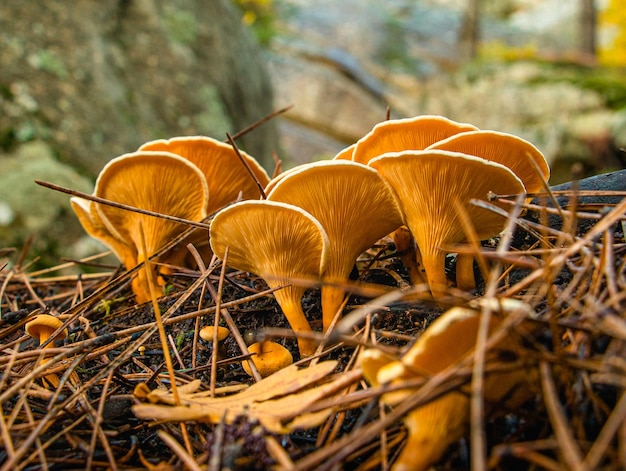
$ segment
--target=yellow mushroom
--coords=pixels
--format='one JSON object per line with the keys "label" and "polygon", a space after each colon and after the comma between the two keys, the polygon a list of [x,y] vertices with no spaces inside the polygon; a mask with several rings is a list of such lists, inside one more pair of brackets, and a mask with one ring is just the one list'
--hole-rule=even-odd
{"label": "yellow mushroom", "polygon": [[[536,193],[543,189],[544,182],[548,180],[550,175],[550,168],[543,154],[531,143],[521,138],[511,134],[488,130],[479,130],[457,134],[433,144],[427,148],[432,149],[460,152],[483,158],[490,161],[502,164],[511,170],[518,176],[524,185],[526,193]],[[456,272],[457,286],[462,289],[471,290],[475,288],[475,281],[473,269],[474,256],[470,254],[458,254],[457,259]]]}
{"label": "yellow mushroom", "polygon": [[[143,209],[190,220],[199,221],[205,218],[208,198],[208,189],[205,177],[197,167],[187,160],[177,155],[166,152],[138,152],[123,155],[110,161],[102,170],[96,182],[94,196]],[[92,222],[95,211],[105,227],[116,239],[125,241],[126,249],[122,246],[110,247],[116,251],[126,250],[124,254],[117,254],[129,269],[148,258],[187,228],[182,224],[94,202],[91,206]],[[131,284],[138,302],[144,302],[150,299],[146,271],[143,267]],[[184,247],[164,255],[159,261],[175,264],[181,264],[186,254]],[[144,233],[147,253],[142,250],[141,229]]]}
{"label": "yellow mushroom", "polygon": [[[228,247],[227,265],[234,268],[257,274],[266,280],[267,284],[272,288],[283,287],[274,292],[275,297],[295,333],[310,333],[312,330],[302,309],[301,300],[306,288],[296,281],[300,279],[318,279],[320,273],[324,271],[329,260],[328,248],[329,244],[328,236],[319,222],[307,212],[296,206],[273,201],[254,201],[250,200],[234,204],[218,212],[211,223],[210,234],[211,247],[216,256],[223,260]],[[300,337],[297,342],[302,355],[309,356],[315,352],[316,344],[312,339]]]}
{"label": "yellow mushroom", "polygon": [[[408,150],[421,150],[438,141],[460,133],[478,130],[475,126],[465,123],[460,123],[441,116],[433,115],[422,115],[417,117],[389,120],[379,123],[353,146],[347,148],[340,152],[339,158],[347,158],[351,151],[353,161],[368,164],[370,160],[383,154]],[[411,232],[404,227],[391,234],[400,257],[407,270],[412,284],[417,285],[426,281],[423,266],[420,255],[419,247],[413,242]]]}
{"label": "yellow mushroom", "polygon": [[[241,200],[254,199],[259,199],[261,195],[258,185],[238,157],[232,146],[209,137],[201,136],[192,136],[190,137],[177,137],[166,140],[156,140],[143,144],[138,150],[143,151],[164,151],[179,155],[190,161],[200,169],[205,177],[209,188],[210,196],[207,206],[207,214],[209,215],[229,204],[235,202],[241,196]],[[269,181],[267,173],[253,157],[240,150],[241,155],[262,187],[266,186]]]}
{"label": "yellow mushroom", "polygon": [[[46,342],[56,330],[60,328],[63,324],[61,320],[49,314],[41,314],[25,324],[25,329],[28,335],[39,340],[39,343],[42,344]],[[57,374],[49,374],[44,377],[44,383],[56,388],[59,386],[59,380]],[[47,345],[44,349],[52,347],[55,340],[61,340],[67,337],[67,329],[64,329],[56,336],[52,342]],[[41,361],[42,365],[48,361],[45,357]]]}
{"label": "yellow mushroom", "polygon": [[368,164],[374,158],[386,153],[397,152],[408,150],[421,150],[438,141],[459,133],[479,130],[475,126],[465,123],[460,123],[441,116],[431,115],[423,115],[418,117],[388,120],[378,123],[370,132],[358,140],[352,154],[352,161]]}
{"label": "yellow mushroom", "polygon": [[392,190],[373,168],[357,163],[345,160],[331,160],[316,162],[299,166],[290,171],[274,185],[267,196],[268,200],[283,202],[297,206],[305,210],[321,223],[329,239],[329,261],[324,272],[320,273],[323,280],[330,284],[322,287],[323,330],[327,330],[344,300],[345,290],[341,285],[347,281],[357,257],[383,237],[402,225],[402,217]]}
{"label": "yellow mushroom", "polygon": [[[455,366],[474,350],[481,320],[481,309],[455,307],[446,312],[430,325],[405,355],[399,360],[394,360],[375,349],[364,351],[359,360],[365,377],[371,385],[391,384],[400,386],[404,381],[422,377],[426,379]],[[400,455],[394,464],[393,471],[414,470],[426,470],[440,459],[447,448],[466,433],[469,420],[469,397],[467,388],[450,392],[418,407],[403,417],[409,433],[408,438]],[[487,373],[484,384],[483,397],[486,403],[509,408],[517,407],[532,397],[532,389],[528,387],[535,376],[532,371],[517,366],[511,370]],[[501,363],[506,359],[512,361],[519,357],[520,338],[515,333],[508,333],[503,339],[486,352],[486,364],[493,362]],[[502,313],[493,313],[488,329],[489,334],[493,333],[500,324],[502,316],[496,314],[505,314],[517,311],[529,312],[530,308],[522,302],[505,298],[492,307],[497,311],[502,308]],[[382,401],[394,407],[415,393],[416,389],[402,389],[382,395]]]}
{"label": "yellow mushroom", "polygon": [[465,154],[438,150],[408,151],[386,154],[370,161],[369,165],[377,169],[394,190],[403,212],[405,223],[415,238],[432,295],[437,298],[446,292],[447,286],[445,271],[445,250],[441,247],[465,240],[466,236],[454,203],[458,202],[470,217],[481,240],[497,235],[503,228],[504,220],[501,216],[482,208],[469,204],[470,198],[485,199],[490,191],[501,194],[524,193],[524,185],[514,173],[503,165]]}
{"label": "yellow mushroom", "polygon": [[[262,377],[266,377],[293,363],[293,358],[289,350],[282,345],[271,341],[262,341],[264,342],[255,343],[249,346],[248,350],[252,355],[250,359],[254,364]],[[241,366],[249,376],[253,376],[248,361],[244,361]]]}

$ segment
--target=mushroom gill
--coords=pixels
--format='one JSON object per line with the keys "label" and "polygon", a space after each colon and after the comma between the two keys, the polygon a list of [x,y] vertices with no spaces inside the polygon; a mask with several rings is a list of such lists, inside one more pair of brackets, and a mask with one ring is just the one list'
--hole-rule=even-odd
{"label": "mushroom gill", "polygon": [[[224,259],[228,247],[227,265],[233,268],[257,274],[265,280],[270,288],[279,288],[274,295],[296,335],[300,333],[310,333],[312,330],[302,309],[301,300],[306,288],[297,282],[303,279],[318,279],[321,272],[325,271],[329,258],[328,250],[329,242],[325,230],[315,218],[301,208],[289,204],[273,201],[254,201],[250,200],[234,204],[219,211],[212,221],[210,231],[211,248],[217,257]],[[310,356],[315,352],[316,344],[311,338],[298,337],[299,350],[303,356]]]}
{"label": "mushroom gill", "polygon": [[[259,199],[261,195],[259,188],[255,180],[238,157],[232,146],[209,137],[201,136],[194,136],[190,137],[177,137],[166,140],[156,140],[143,144],[138,150],[143,151],[163,151],[173,153],[185,158],[198,167],[205,176],[210,192],[210,196],[206,210],[209,215],[238,199],[241,194],[241,200],[254,199]],[[244,152],[240,151],[242,157],[262,188],[270,181],[266,172],[253,157]]]}
{"label": "mushroom gill", "polygon": [[432,295],[437,298],[446,292],[447,286],[445,271],[445,253],[444,246],[461,242],[467,238],[454,203],[458,202],[474,224],[478,237],[482,240],[496,235],[503,229],[504,219],[498,215],[470,204],[470,198],[484,199],[490,191],[500,194],[524,193],[524,186],[520,179],[507,167],[484,159],[460,153],[437,150],[409,151],[385,154],[371,161],[369,165],[378,170],[383,177],[395,191],[403,213],[404,221],[415,238]]}
{"label": "mushroom gill", "polygon": [[[97,179],[94,191],[95,196],[142,209],[190,220],[199,221],[205,218],[208,195],[208,189],[205,177],[195,165],[180,156],[166,152],[137,152],[123,155],[112,160],[104,167]],[[102,223],[119,240],[123,240],[131,249],[122,260],[128,269],[146,260],[187,228],[179,223],[110,206],[93,202],[90,213],[96,212]],[[138,302],[144,302],[150,299],[146,271],[143,267],[131,284]],[[170,252],[161,257],[160,261],[179,265],[187,253],[181,249]],[[141,229],[145,235],[146,253],[142,250]],[[120,248],[110,245],[116,252]]]}
{"label": "mushroom gill", "polygon": [[355,162],[344,160],[330,160],[301,165],[291,170],[274,185],[267,196],[267,200],[284,202],[301,208],[313,216],[322,225],[329,239],[329,260],[325,270],[320,273],[327,285],[322,286],[322,306],[324,331],[328,329],[344,301],[345,289],[341,286],[347,281],[357,258],[377,241],[402,225],[402,217],[392,190],[373,168]]}

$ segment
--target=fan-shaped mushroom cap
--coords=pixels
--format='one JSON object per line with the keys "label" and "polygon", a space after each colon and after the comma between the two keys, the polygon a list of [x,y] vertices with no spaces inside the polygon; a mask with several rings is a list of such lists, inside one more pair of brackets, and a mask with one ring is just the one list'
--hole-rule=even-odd
{"label": "fan-shaped mushroom cap", "polygon": [[99,214],[94,207],[94,203],[86,199],[75,197],[71,197],[70,202],[73,210],[88,235],[98,240],[107,246],[122,263],[126,264],[127,262],[132,263],[137,260],[136,248],[119,239],[112,233],[102,221]]}
{"label": "fan-shaped mushroom cap", "polygon": [[[102,170],[96,182],[94,195],[112,201],[172,216],[198,221],[206,217],[206,209],[208,198],[208,189],[205,177],[199,169],[189,161],[175,154],[164,152],[137,152],[123,155],[110,161]],[[133,212],[106,205],[95,203],[95,208],[107,229],[119,239],[134,247],[137,255],[134,261],[124,260],[128,268],[142,262],[183,231],[185,226],[175,222]],[[145,269],[141,269],[132,286],[139,302],[145,302],[150,298]],[[180,263],[185,254],[182,250],[166,259],[171,263]],[[143,252],[140,227],[144,229],[147,254]]]}
{"label": "fan-shaped mushroom cap", "polygon": [[[267,341],[251,344],[248,348],[249,353],[253,354],[251,358],[261,376],[266,377],[293,363],[293,358],[289,350],[282,345],[275,342]],[[253,376],[248,361],[244,361],[241,366],[249,376]]]}
{"label": "fan-shaped mushroom cap", "polygon": [[[328,236],[319,222],[307,212],[293,205],[272,201],[254,201],[250,200],[234,204],[218,212],[211,223],[210,234],[211,247],[216,256],[223,259],[228,246],[227,264],[234,268],[257,274],[263,278],[271,288],[285,286],[273,293],[295,333],[312,331],[302,309],[301,300],[306,288],[294,283],[294,279],[312,278],[317,279],[325,269],[328,262]],[[316,346],[312,339],[298,338],[300,353],[307,356],[313,354]]]}
{"label": "fan-shaped mushroom cap", "polygon": [[[192,137],[178,137],[167,140],[155,140],[142,145],[139,151],[165,151],[180,155],[194,164],[202,171],[207,181],[210,193],[207,209],[207,214],[211,214],[229,204],[236,201],[240,193],[243,200],[252,199],[259,199],[260,193],[258,186],[230,145],[205,136],[194,136]],[[254,158],[240,150],[242,156],[263,188],[270,181],[266,172]]]}
{"label": "fan-shaped mushroom cap", "polygon": [[456,122],[441,116],[424,115],[411,118],[397,119],[380,122],[367,134],[358,141],[353,152],[352,161],[367,164],[372,159],[386,153],[397,152],[408,150],[422,150],[436,142],[462,132],[473,131],[479,129],[470,124]]}
{"label": "fan-shaped mushroom cap", "polygon": [[354,143],[338,152],[333,158],[333,160],[352,160],[353,154],[356,147],[356,143]]}
{"label": "fan-shaped mushroom cap", "polygon": [[504,221],[502,217],[489,211],[469,204],[471,198],[484,199],[490,191],[501,194],[523,193],[525,189],[520,179],[507,167],[484,159],[464,154],[438,150],[423,151],[410,151],[386,154],[370,161],[369,165],[377,169],[395,191],[404,215],[405,224],[409,227],[417,243],[432,294],[436,297],[444,293],[447,285],[444,267],[445,253],[441,246],[464,241],[466,236],[454,205],[455,200],[460,203],[473,222],[479,237],[484,240],[501,232]]}
{"label": "fan-shaped mushroom cap", "polygon": [[[475,347],[481,320],[481,311],[463,307],[456,307],[447,311],[430,325],[401,359],[394,361],[377,350],[366,350],[361,356],[360,361],[365,378],[373,385],[386,384],[398,385],[411,378],[433,376],[465,358]],[[469,399],[467,393],[454,391],[446,394],[413,410],[403,420],[409,430],[409,437],[392,470],[425,470],[441,458],[448,446],[461,438],[466,430],[469,417]],[[516,407],[532,397],[532,390],[526,386],[534,381],[533,371],[517,368],[511,371],[494,372],[485,377],[483,396],[486,402],[498,404],[505,402],[508,407]],[[487,361],[498,359],[504,348],[510,352],[506,357],[516,358],[515,351],[519,346],[519,338],[514,334],[506,336],[487,353]],[[409,389],[402,389],[383,395],[382,400],[394,406],[416,391]],[[529,307],[520,301],[505,299],[497,306],[502,308],[504,314],[517,310],[530,311]],[[490,335],[500,323],[501,317],[493,315],[487,328]]]}
{"label": "fan-shaped mushroom cap", "polygon": [[[295,168],[275,184],[267,196],[268,200],[279,201],[297,206],[305,210],[321,223],[329,239],[329,261],[325,271],[321,275],[325,281],[341,284],[348,280],[351,271],[358,256],[373,245],[378,240],[399,227],[402,223],[402,217],[392,190],[374,169],[355,162],[343,160],[329,160],[302,165]],[[322,291],[322,304],[324,329],[328,328],[343,301],[345,293],[344,288],[333,286],[323,286]]]}
{"label": "fan-shaped mushroom cap", "polygon": [[[511,134],[488,130],[478,130],[457,134],[428,146],[428,150],[435,149],[463,153],[483,158],[490,161],[502,164],[512,170],[521,180],[525,187],[527,192],[532,193],[540,191],[543,187],[543,181],[549,179],[550,169],[544,156],[533,144],[521,138]],[[538,167],[540,173],[536,172]]]}

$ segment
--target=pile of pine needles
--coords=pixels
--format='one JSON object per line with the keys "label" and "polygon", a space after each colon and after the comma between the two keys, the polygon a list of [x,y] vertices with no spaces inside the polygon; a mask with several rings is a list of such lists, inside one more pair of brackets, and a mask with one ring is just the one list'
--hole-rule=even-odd
{"label": "pile of pine needles", "polygon": [[[452,289],[448,297],[435,304],[417,287],[411,288],[391,243],[384,240],[357,262],[361,281],[346,287],[352,292],[343,320],[326,336],[319,335],[318,355],[297,362],[300,368],[324,373],[304,373],[291,381],[272,382],[272,391],[245,395],[249,384],[262,381],[243,374],[241,346],[251,337],[277,337],[296,354],[296,343],[265,284],[252,274],[226,271],[217,260],[195,270],[180,270],[168,280],[167,294],[144,305],[134,304],[128,281],[135,271],[98,265],[98,257],[68,263],[34,272],[26,265],[27,249],[0,251],[0,438],[0,471],[30,469],[270,469],[388,469],[407,438],[402,418],[410,409],[472,382],[472,369],[461,365],[449,375],[430,378],[424,393],[392,410],[379,401],[386,388],[371,388],[362,378],[357,359],[362,348],[379,348],[398,359],[431,320],[450,306],[464,305],[474,297],[517,298],[532,307],[533,335],[526,339],[524,360],[537,368],[539,381],[533,399],[520,409],[484,415],[479,403],[473,403],[468,436],[451,447],[437,469],[626,469],[626,241],[626,194],[614,194],[616,204],[581,204],[576,193],[567,191],[568,207],[555,206],[554,194],[532,204],[513,198],[499,197],[510,205],[507,235],[484,244],[457,248],[473,253],[485,276],[475,297]],[[63,341],[42,346],[24,332],[25,323],[40,313],[50,313],[62,320],[70,335]],[[232,335],[222,346],[213,345],[197,338],[201,325],[227,323]],[[313,289],[303,302],[313,321],[319,317],[319,297]],[[279,421],[267,421],[263,402],[279,401]],[[157,405],[160,416],[149,418],[136,413],[138,405]],[[216,399],[237,395],[247,405],[232,409]],[[193,417],[186,415],[190,397],[204,401]],[[58,388],[46,387],[45,376],[58,374]],[[58,275],[70,266],[82,268],[82,275]],[[598,191],[586,196],[604,196]]]}

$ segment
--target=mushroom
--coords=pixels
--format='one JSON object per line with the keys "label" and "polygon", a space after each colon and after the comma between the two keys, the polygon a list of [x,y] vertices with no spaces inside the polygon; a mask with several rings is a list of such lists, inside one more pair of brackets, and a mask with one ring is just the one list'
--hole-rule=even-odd
{"label": "mushroom", "polygon": [[[462,307],[456,307],[447,311],[431,324],[402,358],[395,361],[380,351],[373,349],[364,351],[359,360],[365,377],[374,386],[390,384],[398,387],[405,381],[422,377],[427,379],[455,367],[474,350],[481,320],[481,310]],[[466,432],[469,419],[469,397],[466,390],[449,392],[412,410],[403,418],[408,430],[408,438],[399,457],[394,464],[392,470],[425,470],[438,461],[449,446],[460,439]],[[483,397],[486,403],[511,408],[517,407],[532,397],[532,390],[527,386],[534,380],[533,371],[517,367],[508,371],[502,370],[487,374],[484,381]],[[486,352],[486,363],[509,361],[519,358],[520,338],[511,332]],[[420,390],[412,389],[400,389],[383,395],[382,400],[387,404],[395,406]],[[530,311],[529,307],[522,302],[510,299],[498,300],[504,314],[519,310]],[[493,333],[499,325],[501,317],[493,313],[488,328],[488,334]]]}
{"label": "mushroom", "polygon": [[202,328],[199,333],[200,337],[204,340],[208,342],[212,342],[217,332],[217,337],[218,342],[222,342],[229,336],[230,332],[228,328],[220,326],[217,327],[217,331],[213,325],[209,325]]}
{"label": "mushroom", "polygon": [[204,341],[209,342],[213,344],[214,340],[217,340],[217,358],[223,357],[225,354],[225,350],[223,347],[223,343],[226,338],[231,334],[228,328],[222,326],[218,326],[216,330],[214,325],[209,325],[205,326],[200,330],[199,335]]}
{"label": "mushroom", "polygon": [[511,170],[504,166],[481,158],[460,153],[438,150],[408,151],[385,154],[370,161],[369,165],[378,170],[395,191],[404,216],[404,221],[415,238],[432,295],[438,297],[444,294],[447,288],[444,246],[464,241],[466,236],[454,203],[458,202],[473,222],[479,238],[484,239],[494,236],[502,230],[504,219],[499,215],[468,203],[473,198],[485,198],[490,191],[502,194],[521,193],[525,191],[523,183]]}
{"label": "mushroom", "polygon": [[353,154],[356,147],[356,143],[354,143],[338,152],[333,158],[333,160],[352,160]]}
{"label": "mushroom", "polygon": [[[234,268],[257,274],[264,278],[270,288],[279,288],[274,295],[296,335],[300,333],[310,333],[312,330],[304,314],[301,304],[301,300],[306,288],[293,280],[308,278],[318,279],[321,272],[325,271],[329,258],[328,250],[329,241],[325,231],[319,222],[311,215],[299,207],[274,201],[256,201],[251,200],[237,203],[221,210],[215,216],[210,227],[210,243],[213,251],[218,258],[224,259],[228,247],[227,265]],[[298,344],[302,356],[311,356],[315,351],[316,345],[312,338],[298,337]]]}
{"label": "mushroom", "polygon": [[459,123],[444,117],[433,115],[423,115],[418,117],[388,120],[378,123],[370,132],[357,141],[352,157],[353,161],[367,164],[374,158],[386,153],[397,152],[408,150],[421,150],[438,141],[459,133],[478,130],[475,126],[465,123]]}
{"label": "mushroom", "polygon": [[[53,333],[63,325],[63,322],[54,316],[47,314],[41,314],[25,324],[25,329],[28,335],[39,340],[40,345],[44,343],[50,338]],[[56,389],[59,385],[59,380],[57,374],[49,374],[44,377],[44,384],[48,384]],[[60,340],[67,337],[67,329],[65,329],[55,336],[54,340]],[[45,349],[53,346],[53,341],[43,348]],[[41,361],[42,365],[48,361],[45,357]]]}
{"label": "mushroom", "polygon": [[355,162],[344,160],[330,160],[305,164],[295,168],[275,184],[267,196],[267,200],[284,202],[302,208],[319,221],[328,236],[329,242],[329,261],[325,269],[320,275],[327,284],[322,287],[322,306],[324,331],[328,329],[344,300],[345,290],[342,286],[349,278],[350,273],[358,256],[373,245],[378,240],[401,226],[402,218],[392,190],[374,169]]}
{"label": "mushroom", "polygon": [[[289,350],[282,345],[271,341],[262,341],[264,342],[255,343],[249,346],[248,350],[252,355],[250,359],[254,364],[262,377],[266,377],[293,363],[293,358]],[[253,376],[251,369],[247,361],[243,361],[241,366],[249,376]]]}
{"label": "mushroom", "polygon": [[100,217],[98,212],[95,210],[93,202],[79,197],[71,197],[70,202],[73,210],[88,235],[98,240],[108,247],[119,260],[126,266],[133,266],[136,259],[136,249],[111,233]]}
{"label": "mushroom", "polygon": [[[493,162],[499,163],[509,168],[521,179],[527,193],[534,193],[540,191],[550,175],[550,169],[544,156],[533,144],[521,138],[511,134],[488,130],[478,130],[457,134],[433,144],[427,149],[436,149],[463,153],[480,157]],[[473,265],[474,257],[470,254],[458,254],[457,259],[456,271],[457,285],[460,289],[471,290],[475,288],[475,280],[473,272]]]}
{"label": "mushroom", "polygon": [[[433,115],[423,115],[411,118],[387,120],[379,123],[356,143],[352,152],[352,160],[366,164],[372,159],[386,153],[408,150],[421,150],[438,141],[460,133],[477,130],[475,126],[465,123],[460,123],[441,116]],[[410,232],[404,227],[391,234],[400,257],[410,277],[412,284],[416,285],[425,282],[419,249],[412,240]],[[350,147],[341,152],[348,154]]]}
{"label": "mushroom", "polygon": [[[164,152],[147,152],[142,151],[123,155],[112,160],[103,168],[96,182],[94,195],[112,201],[163,214],[196,221],[206,218],[206,209],[208,198],[208,189],[205,177],[199,169],[189,161],[175,154]],[[126,242],[131,249],[122,260],[130,268],[147,259],[183,231],[186,227],[179,223],[94,202],[91,206],[91,213],[95,210],[108,231],[118,239]],[[150,299],[146,271],[143,267],[131,284],[138,302],[144,302]],[[161,261],[179,265],[186,255],[186,251],[180,249],[164,255]],[[145,235],[146,253],[142,249],[141,229]]]}
{"label": "mushroom", "polygon": [[[240,194],[242,200],[257,199],[261,196],[258,185],[238,157],[232,146],[209,137],[201,136],[193,136],[191,137],[177,137],[166,140],[157,140],[146,143],[139,148],[140,151],[161,151],[170,152],[181,156],[190,161],[200,169],[206,178],[210,193],[207,209],[209,215],[238,199]],[[253,157],[244,152],[240,151],[242,157],[262,187],[270,181],[266,172]]]}
{"label": "mushroom", "polygon": [[428,150],[434,149],[458,152],[475,156],[494,162],[499,163],[507,167],[520,178],[528,193],[534,193],[540,191],[550,176],[550,168],[543,154],[531,143],[517,136],[506,133],[488,130],[478,130],[457,134],[428,146]]}

